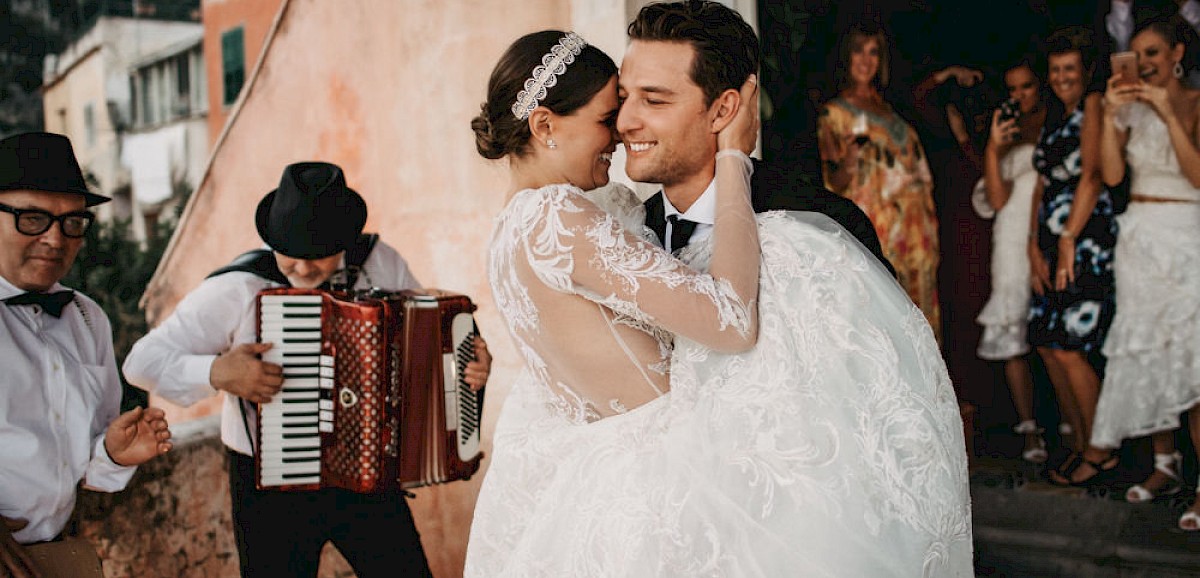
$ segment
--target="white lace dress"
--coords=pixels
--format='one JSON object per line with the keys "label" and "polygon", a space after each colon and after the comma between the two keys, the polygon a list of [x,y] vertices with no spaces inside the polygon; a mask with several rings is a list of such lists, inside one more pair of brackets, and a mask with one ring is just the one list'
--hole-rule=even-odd
{"label": "white lace dress", "polygon": [[1118,215],[1119,233],[1114,255],[1116,290],[1116,314],[1102,351],[1108,360],[1091,442],[1098,447],[1119,448],[1121,440],[1179,428],[1179,414],[1200,401],[1200,266],[1200,190],[1192,186],[1182,174],[1163,120],[1145,103],[1131,103],[1119,111],[1116,121],[1118,128],[1130,130],[1125,152],[1132,174],[1131,193],[1191,202],[1131,202],[1125,213]]}
{"label": "white lace dress", "polygon": [[1003,361],[1028,353],[1030,347],[1026,338],[1031,291],[1027,245],[1032,207],[1032,196],[1039,176],[1032,162],[1034,143],[1014,146],[1003,158],[1000,166],[1002,179],[1010,184],[1010,198],[994,216],[991,269],[992,293],[976,320],[984,329],[977,352],[980,358],[993,361]]}
{"label": "white lace dress", "polygon": [[[928,323],[891,276],[843,229],[821,215],[772,213],[758,218],[762,251],[758,344],[747,353],[721,354],[684,335],[712,342],[714,331],[739,331],[747,309],[720,283],[687,267],[645,240],[640,204],[627,189],[613,188],[600,200],[607,213],[573,187],[553,186],[518,193],[496,220],[490,267],[493,292],[527,365],[505,403],[495,433],[492,459],[477,502],[464,575],[473,578],[603,577],[972,576],[971,532],[965,451],[956,401]],[[710,244],[686,248],[683,258],[703,270],[712,254]]]}

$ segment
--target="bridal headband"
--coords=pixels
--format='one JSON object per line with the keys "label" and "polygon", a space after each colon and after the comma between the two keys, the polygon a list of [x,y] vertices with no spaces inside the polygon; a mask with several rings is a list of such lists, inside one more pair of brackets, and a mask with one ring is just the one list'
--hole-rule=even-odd
{"label": "bridal headband", "polygon": [[534,68],[529,79],[524,84],[524,88],[518,95],[510,110],[518,120],[526,120],[532,112],[547,95],[547,90],[556,85],[558,77],[566,71],[567,65],[571,64],[587,44],[585,40],[574,32],[567,32],[542,58],[542,64]]}

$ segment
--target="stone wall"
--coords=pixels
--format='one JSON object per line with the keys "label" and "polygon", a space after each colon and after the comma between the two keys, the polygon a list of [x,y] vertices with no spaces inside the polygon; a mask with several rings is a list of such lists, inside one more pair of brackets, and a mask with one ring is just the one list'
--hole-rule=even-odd
{"label": "stone wall", "polygon": [[[218,422],[215,417],[172,426],[176,444],[172,452],[141,467],[125,491],[115,494],[81,491],[70,533],[76,533],[92,542],[100,555],[105,576],[109,578],[218,578],[239,576],[237,552],[232,528],[225,448],[219,439]],[[355,575],[334,547],[327,545],[322,555],[322,569],[318,578],[347,578]]]}

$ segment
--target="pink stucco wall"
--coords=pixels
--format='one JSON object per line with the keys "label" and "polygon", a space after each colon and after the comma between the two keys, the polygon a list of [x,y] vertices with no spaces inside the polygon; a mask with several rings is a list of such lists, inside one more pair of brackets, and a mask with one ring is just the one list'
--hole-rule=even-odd
{"label": "pink stucco wall", "polygon": [[[350,185],[366,198],[371,211],[367,227],[400,250],[424,285],[469,293],[480,307],[477,317],[497,359],[485,408],[485,450],[490,449],[490,435],[502,401],[518,367],[518,357],[495,310],[486,281],[486,253],[492,218],[501,208],[507,180],[502,166],[484,161],[475,153],[469,121],[478,111],[490,69],[506,46],[519,35],[536,29],[570,27],[570,3],[552,0],[405,0],[365,0],[354,2],[323,0],[283,0],[281,27],[270,43],[261,70],[216,146],[210,169],[192,199],[171,247],[145,297],[150,321],[159,320],[210,271],[260,242],[253,226],[253,210],[261,197],[276,186],[283,166],[299,160],[327,160],[344,167]],[[460,576],[471,514],[482,475],[470,481],[419,490],[413,507],[430,561],[438,578]],[[176,409],[172,415],[178,420],[189,415]]]}
{"label": "pink stucco wall", "polygon": [[202,0],[201,16],[205,31],[203,43],[208,91],[208,134],[210,147],[216,140],[227,119],[232,105],[225,105],[223,95],[223,68],[221,37],[223,33],[240,26],[243,30],[244,56],[247,76],[253,68],[261,52],[263,44],[279,9],[284,0]]}

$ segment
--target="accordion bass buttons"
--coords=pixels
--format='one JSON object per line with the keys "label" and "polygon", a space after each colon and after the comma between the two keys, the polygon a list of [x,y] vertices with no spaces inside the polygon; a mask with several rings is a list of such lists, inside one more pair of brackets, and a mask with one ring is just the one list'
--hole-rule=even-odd
{"label": "accordion bass buttons", "polygon": [[353,391],[348,388],[342,388],[339,393],[339,402],[343,408],[350,408],[357,404],[359,400],[358,395]]}

